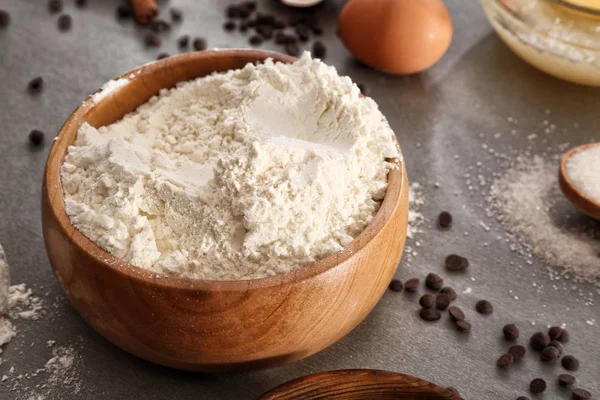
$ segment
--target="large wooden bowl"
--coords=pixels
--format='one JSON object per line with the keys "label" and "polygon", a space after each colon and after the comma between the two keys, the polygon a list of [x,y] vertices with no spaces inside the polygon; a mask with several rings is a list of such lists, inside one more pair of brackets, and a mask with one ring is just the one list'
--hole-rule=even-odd
{"label": "large wooden bowl", "polygon": [[249,62],[261,61],[269,57],[285,62],[292,62],[293,58],[276,53],[252,50],[227,50],[192,53],[170,58],[147,65],[122,75],[131,82],[107,96],[96,104],[89,98],[73,113],[62,128],[49,154],[43,184],[42,219],[45,244],[52,267],[69,300],[88,323],[107,339],[124,350],[149,361],[180,369],[202,371],[225,371],[275,366],[304,358],[327,347],[344,336],[365,318],[381,297],[394,274],[404,246],[408,211],[408,189],[404,165],[398,161],[399,169],[389,172],[388,187],[382,206],[372,222],[344,251],[293,272],[261,279],[241,281],[208,281],[165,277],[130,265],[98,247],[71,225],[65,210],[59,172],[69,145],[74,142],[79,127],[85,121],[96,127],[113,123],[157,94],[160,89],[173,87],[177,82],[190,80],[213,72],[240,68]]}

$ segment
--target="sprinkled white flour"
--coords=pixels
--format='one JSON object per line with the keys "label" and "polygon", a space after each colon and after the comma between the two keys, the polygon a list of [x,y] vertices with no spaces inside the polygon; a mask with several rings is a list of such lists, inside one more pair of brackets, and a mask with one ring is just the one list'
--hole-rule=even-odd
{"label": "sprinkled white flour", "polygon": [[600,203],[600,144],[575,153],[570,158],[566,166],[566,171],[569,178],[572,182],[585,196],[594,201]]}
{"label": "sprinkled white flour", "polygon": [[584,216],[575,224],[575,228],[566,221],[559,218],[572,208],[558,188],[557,175],[558,164],[556,160],[548,161],[538,156],[522,155],[516,158],[511,168],[493,183],[489,199],[497,218],[513,236],[511,242],[516,245],[515,250],[527,252],[539,257],[550,265],[564,268],[564,273],[572,274],[576,278],[600,282],[600,224]]}
{"label": "sprinkled white flour", "polygon": [[128,84],[130,80],[122,78],[121,79],[113,80],[105,83],[101,88],[101,90],[91,96],[93,103],[97,104],[98,103],[120,88]]}
{"label": "sprinkled white flour", "polygon": [[305,55],[293,65],[268,62],[179,84],[176,89],[166,90],[113,125],[96,129],[84,123],[62,166],[62,179],[67,212],[73,225],[102,248],[134,265],[159,273],[201,279],[249,279],[272,275],[295,269],[343,249],[369,224],[379,207],[387,186],[387,173],[395,166],[384,159],[398,156],[391,129],[373,99],[360,97],[360,90],[346,77],[340,77],[335,69]]}

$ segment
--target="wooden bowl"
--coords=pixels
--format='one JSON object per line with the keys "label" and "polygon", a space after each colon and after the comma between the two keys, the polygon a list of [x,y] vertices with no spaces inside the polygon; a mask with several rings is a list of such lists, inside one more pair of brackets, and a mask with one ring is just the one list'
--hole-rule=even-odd
{"label": "wooden bowl", "polygon": [[566,198],[580,211],[595,219],[600,220],[600,203],[597,202],[590,198],[578,189],[576,185],[571,180],[567,172],[567,164],[572,156],[579,152],[596,146],[600,146],[600,143],[591,143],[576,147],[564,154],[561,160],[559,171],[559,185]]}
{"label": "wooden bowl", "polygon": [[447,389],[415,377],[388,371],[362,369],[360,370],[344,370],[323,372],[299,378],[283,384],[262,395],[258,400],[382,400],[386,399],[405,400],[417,400],[421,399],[434,400],[460,400],[460,396]]}
{"label": "wooden bowl", "polygon": [[145,102],[160,90],[214,72],[240,68],[250,62],[261,61],[269,57],[285,62],[293,62],[293,58],[273,52],[253,50],[225,50],[191,53],[158,61],[124,74],[131,81],[96,104],[89,98],[72,114],[61,129],[49,155],[44,178],[42,201],[42,222],[46,248],[52,267],[69,300],[88,323],[112,343],[137,356],[156,363],[180,369],[202,371],[227,371],[268,367],[299,360],[323,349],[340,339],[362,321],[382,296],[395,272],[405,242],[408,208],[408,187],[403,164],[389,173],[387,193],[380,209],[370,225],[343,251],[296,271],[262,279],[233,281],[210,281],[166,277],[132,266],[101,249],[71,225],[65,209],[59,173],[69,145],[74,142],[80,125],[85,121],[96,127],[113,123]]}

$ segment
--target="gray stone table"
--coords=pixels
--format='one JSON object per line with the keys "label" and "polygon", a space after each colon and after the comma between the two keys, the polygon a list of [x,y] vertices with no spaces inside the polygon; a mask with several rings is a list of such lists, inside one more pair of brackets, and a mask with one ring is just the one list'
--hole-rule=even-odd
{"label": "gray stone table", "polygon": [[[417,237],[407,242],[416,255],[401,263],[397,276],[404,279],[431,271],[441,272],[444,256],[455,251],[467,255],[472,263],[468,274],[447,276],[447,282],[463,293],[458,299],[474,326],[470,336],[459,336],[445,320],[429,325],[418,319],[416,299],[402,293],[387,292],[369,317],[344,339],[308,359],[287,366],[257,372],[234,374],[191,374],[168,369],[142,361],[118,349],[93,331],[68,304],[50,269],[41,234],[40,199],[43,168],[53,135],[76,106],[106,81],[156,57],[159,51],[177,52],[175,41],[182,32],[205,37],[211,47],[245,47],[248,39],[240,34],[227,34],[222,30],[224,2],[216,0],[174,0],[162,6],[176,5],[184,11],[184,22],[173,29],[160,50],[144,48],[141,31],[130,22],[116,22],[115,11],[118,0],[90,0],[87,9],[75,9],[73,0],[65,0],[66,10],[74,16],[73,31],[60,33],[43,0],[0,0],[0,9],[9,10],[14,18],[9,29],[0,32],[0,239],[11,264],[12,283],[25,283],[43,298],[45,315],[37,321],[14,319],[19,335],[3,349],[0,376],[8,375],[0,385],[0,399],[250,399],[285,381],[316,372],[344,368],[373,368],[399,371],[458,388],[466,399],[513,399],[527,392],[528,381],[541,375],[550,383],[544,399],[569,398],[568,393],[557,389],[554,378],[563,368],[542,364],[532,356],[507,371],[498,371],[494,362],[507,346],[500,334],[503,324],[515,321],[522,329],[521,344],[537,329],[565,322],[572,335],[567,350],[580,358],[584,367],[576,374],[582,385],[600,397],[600,302],[594,285],[561,282],[555,291],[544,264],[534,258],[531,266],[503,240],[503,228],[485,214],[485,190],[469,190],[466,175],[478,161],[484,164],[482,175],[489,182],[502,165],[481,146],[486,145],[500,152],[531,147],[534,154],[567,141],[574,145],[600,139],[599,91],[559,81],[535,70],[513,55],[494,35],[477,1],[447,0],[456,31],[449,52],[434,68],[420,75],[393,78],[355,63],[335,35],[336,16],[343,4],[329,0],[320,12],[327,28],[323,39],[329,50],[326,61],[358,82],[365,83],[394,128],[404,151],[410,179],[421,184],[425,203],[420,209],[427,219]],[[45,372],[36,373],[60,346],[71,346],[77,356],[70,372],[57,383]],[[434,219],[443,208],[452,211],[456,221],[450,233],[436,230]],[[35,127],[47,133],[46,147],[37,151],[27,145],[27,134]],[[482,296],[492,301],[496,311],[486,318],[476,314],[472,307]],[[25,91],[28,80],[42,74],[46,83],[43,93],[33,97]],[[559,128],[542,140],[528,140],[530,133],[539,132],[545,119]],[[282,11],[276,2],[263,0],[264,7]],[[510,118],[518,121],[517,133],[512,136]],[[55,347],[48,347],[47,340],[57,341]],[[492,228],[487,233],[479,222]]]}

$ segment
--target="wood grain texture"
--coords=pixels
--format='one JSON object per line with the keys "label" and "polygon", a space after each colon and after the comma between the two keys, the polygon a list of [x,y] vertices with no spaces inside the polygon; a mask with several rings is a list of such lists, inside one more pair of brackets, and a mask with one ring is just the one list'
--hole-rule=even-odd
{"label": "wood grain texture", "polygon": [[577,209],[593,218],[600,220],[600,204],[589,198],[576,187],[567,174],[567,164],[570,158],[577,152],[596,146],[600,146],[600,143],[592,143],[573,148],[562,157],[559,172],[559,184],[562,191],[565,196]]}
{"label": "wood grain texture", "polygon": [[374,370],[341,370],[320,373],[300,378],[286,383],[262,395],[258,400],[317,400],[321,399],[334,400],[382,400],[386,399],[409,400],[460,400],[460,397],[444,388],[414,377],[393,372]]}
{"label": "wood grain texture", "polygon": [[379,211],[370,225],[343,251],[294,272],[261,279],[242,281],[209,281],[165,277],[130,265],[96,246],[71,225],[65,212],[59,172],[68,147],[75,140],[78,128],[85,121],[97,127],[113,123],[145,102],[162,88],[172,87],[178,82],[193,79],[210,73],[243,67],[247,63],[271,58],[290,63],[294,58],[270,52],[249,50],[226,50],[190,53],[155,62],[123,75],[131,82],[95,105],[89,98],[75,111],[62,128],[50,152],[44,177],[42,201],[42,219],[45,244],[52,267],[69,300],[87,322],[106,338],[123,349],[144,359],[175,368],[200,371],[227,371],[269,367],[301,359],[325,348],[344,336],[365,318],[383,294],[395,272],[405,241],[408,212],[408,188],[403,164],[389,173],[386,196]]}

